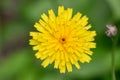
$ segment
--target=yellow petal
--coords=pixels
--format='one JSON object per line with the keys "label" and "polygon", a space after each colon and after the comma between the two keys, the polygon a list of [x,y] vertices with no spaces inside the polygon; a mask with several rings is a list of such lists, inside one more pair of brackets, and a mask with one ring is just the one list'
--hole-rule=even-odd
{"label": "yellow petal", "polygon": [[55,15],[54,11],[52,9],[48,11],[49,15],[49,19],[53,21],[55,21],[56,16]]}
{"label": "yellow petal", "polygon": [[80,69],[80,66],[77,61],[74,65],[75,65],[77,69]]}
{"label": "yellow petal", "polygon": [[41,65],[45,68],[46,67],[48,66],[50,62],[48,57],[47,59],[43,61]]}
{"label": "yellow petal", "polygon": [[70,63],[66,63],[67,68],[68,72],[72,72],[72,67]]}
{"label": "yellow petal", "polygon": [[44,12],[41,16],[44,21],[47,22],[48,22],[48,17]]}
{"label": "yellow petal", "polygon": [[41,43],[33,39],[32,39],[30,40],[29,41],[30,46],[31,45],[36,45]]}
{"label": "yellow petal", "polygon": [[77,14],[73,16],[72,20],[76,21],[79,20],[82,15],[82,14],[78,12]]}
{"label": "yellow petal", "polygon": [[51,65],[54,61],[56,56],[55,55],[54,53],[51,57],[50,55],[50,63]]}
{"label": "yellow petal", "polygon": [[72,15],[72,10],[73,9],[69,8],[67,10],[67,20],[71,19]]}
{"label": "yellow petal", "polygon": [[59,65],[60,61],[58,60],[56,60],[54,65],[54,69],[55,67],[57,69]]}
{"label": "yellow petal", "polygon": [[62,14],[61,13],[64,11],[64,7],[63,6],[59,6],[58,9],[58,16]]}
{"label": "yellow petal", "polygon": [[35,54],[36,58],[40,58],[41,57],[41,53],[39,52],[38,52]]}

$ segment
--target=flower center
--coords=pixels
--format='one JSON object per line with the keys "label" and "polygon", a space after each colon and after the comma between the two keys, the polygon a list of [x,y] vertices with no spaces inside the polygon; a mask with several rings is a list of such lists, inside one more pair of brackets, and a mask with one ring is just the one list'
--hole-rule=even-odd
{"label": "flower center", "polygon": [[63,45],[66,41],[66,39],[65,38],[61,38],[60,41]]}
{"label": "flower center", "polygon": [[62,38],[63,43],[65,40],[65,38]]}

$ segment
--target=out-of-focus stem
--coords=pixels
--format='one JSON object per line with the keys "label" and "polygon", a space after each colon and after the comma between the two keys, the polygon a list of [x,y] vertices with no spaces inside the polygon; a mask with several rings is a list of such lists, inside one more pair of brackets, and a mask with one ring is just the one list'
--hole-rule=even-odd
{"label": "out-of-focus stem", "polygon": [[112,59],[112,80],[116,80],[115,71],[115,44],[112,38],[112,44],[113,42],[112,47],[112,57],[111,55]]}

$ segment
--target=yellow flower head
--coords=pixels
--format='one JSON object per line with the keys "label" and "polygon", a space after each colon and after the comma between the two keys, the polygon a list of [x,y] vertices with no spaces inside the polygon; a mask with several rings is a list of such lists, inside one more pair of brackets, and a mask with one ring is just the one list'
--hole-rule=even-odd
{"label": "yellow flower head", "polygon": [[50,64],[54,63],[54,68],[59,69],[61,74],[66,72],[66,68],[68,71],[68,72],[72,72],[72,65],[76,65],[74,66],[78,69],[80,69],[80,66],[78,62],[85,63],[83,62],[87,62],[89,63],[91,59],[89,56],[90,54],[91,56],[93,52],[89,49],[97,47],[95,46],[97,45],[93,42],[91,41],[94,41],[94,36],[96,36],[96,32],[94,31],[90,31],[91,25],[88,24],[88,18],[85,16],[81,16],[83,15],[79,12],[73,16],[72,15],[72,8],[69,8],[65,10],[63,6],[59,6],[58,9],[58,15],[56,16],[53,10],[48,10],[48,17],[44,12],[41,16],[42,19],[39,20],[39,22],[35,23],[34,27],[39,31],[35,32],[30,32],[30,36],[32,36],[32,39],[30,39],[30,45],[34,45],[33,48],[33,50],[37,50],[38,51],[35,55],[38,59],[43,60],[42,65],[43,67],[47,67]]}

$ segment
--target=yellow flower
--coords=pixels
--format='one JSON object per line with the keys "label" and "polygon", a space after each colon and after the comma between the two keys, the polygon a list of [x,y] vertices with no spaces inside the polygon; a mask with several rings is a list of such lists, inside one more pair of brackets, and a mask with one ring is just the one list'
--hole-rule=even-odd
{"label": "yellow flower", "polygon": [[39,22],[35,23],[34,27],[39,31],[35,32],[30,32],[30,36],[32,36],[32,39],[30,39],[30,45],[34,45],[33,48],[33,50],[37,50],[38,51],[35,55],[38,59],[43,60],[42,65],[43,67],[47,67],[50,64],[54,63],[54,68],[59,69],[60,71],[60,73],[65,73],[67,68],[68,72],[72,72],[72,65],[76,65],[74,66],[78,69],[80,69],[80,66],[78,62],[85,63],[83,62],[87,62],[89,63],[91,59],[89,56],[90,54],[91,56],[93,52],[89,49],[97,47],[95,46],[97,45],[93,42],[91,41],[94,41],[94,37],[96,36],[96,32],[94,31],[90,31],[91,26],[92,25],[88,24],[88,18],[85,16],[81,16],[83,15],[79,12],[73,16],[72,15],[72,8],[69,8],[65,10],[63,6],[59,6],[58,9],[58,15],[56,16],[53,10],[48,10],[48,17],[44,12],[41,16],[42,19],[39,20]]}

